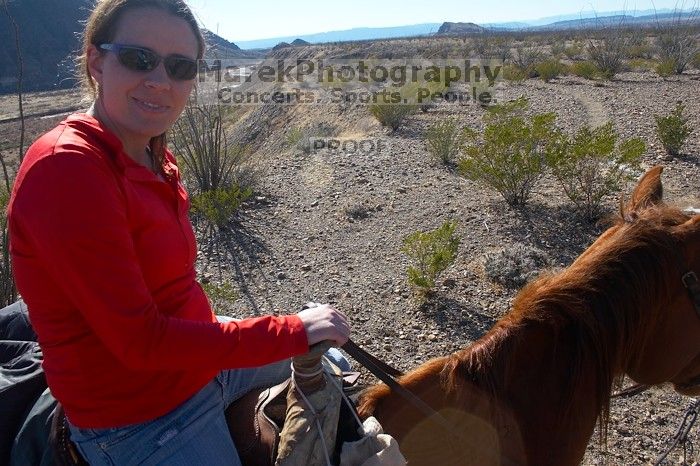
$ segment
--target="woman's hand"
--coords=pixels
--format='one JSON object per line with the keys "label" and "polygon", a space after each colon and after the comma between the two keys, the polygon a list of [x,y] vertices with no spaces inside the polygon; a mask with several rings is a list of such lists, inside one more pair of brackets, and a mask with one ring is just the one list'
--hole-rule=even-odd
{"label": "woman's hand", "polygon": [[297,313],[303,324],[306,331],[309,346],[324,340],[331,340],[335,346],[341,346],[346,343],[349,338],[350,332],[350,327],[346,315],[327,304],[323,304],[309,303],[304,310]]}

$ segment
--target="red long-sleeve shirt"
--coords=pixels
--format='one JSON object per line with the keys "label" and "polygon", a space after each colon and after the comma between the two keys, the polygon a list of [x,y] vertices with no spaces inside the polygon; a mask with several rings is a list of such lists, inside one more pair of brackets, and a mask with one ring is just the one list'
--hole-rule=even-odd
{"label": "red long-sleeve shirt", "polygon": [[18,289],[25,300],[44,355],[44,370],[53,395],[61,402],[71,423],[82,428],[106,428],[141,422],[163,415],[197,392],[222,369],[262,365],[307,351],[307,339],[302,323],[296,316],[254,318],[232,323],[218,323],[195,276],[196,243],[188,215],[188,200],[172,155],[167,154],[165,183],[123,152],[120,140],[91,116],[76,113],[37,140],[28,150],[15,181],[8,211],[13,270]]}

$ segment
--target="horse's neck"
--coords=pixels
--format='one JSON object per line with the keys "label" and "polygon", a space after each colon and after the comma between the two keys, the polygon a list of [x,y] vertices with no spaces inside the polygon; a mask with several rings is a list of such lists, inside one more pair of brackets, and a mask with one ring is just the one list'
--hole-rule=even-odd
{"label": "horse's neck", "polygon": [[592,366],[580,363],[579,343],[573,335],[544,321],[532,321],[519,325],[505,337],[508,341],[499,342],[490,361],[501,366],[490,368],[497,379],[493,382],[498,385],[497,406],[492,407],[502,411],[501,416],[511,416],[520,432],[509,432],[512,442],[521,441],[527,454],[528,464],[578,464],[593,431],[600,407],[594,395],[598,382],[598,376]]}

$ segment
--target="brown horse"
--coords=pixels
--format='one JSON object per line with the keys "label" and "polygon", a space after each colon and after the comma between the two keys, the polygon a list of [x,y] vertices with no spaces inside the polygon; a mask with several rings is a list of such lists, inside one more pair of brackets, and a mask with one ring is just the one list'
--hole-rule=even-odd
{"label": "brown horse", "polygon": [[541,277],[521,290],[511,310],[490,331],[472,345],[449,356],[432,360],[407,373],[399,382],[428,403],[454,428],[450,430],[422,414],[383,384],[368,389],[360,399],[361,416],[374,415],[397,440],[410,465],[478,465],[517,464],[538,465],[579,465],[598,419],[604,439],[612,385],[618,376],[626,374],[636,382],[651,385],[671,381],[678,392],[693,396],[700,395],[700,309],[695,308],[692,295],[683,285],[682,276],[692,270],[700,274],[700,216],[694,217],[662,203],[661,167],[654,167],[641,178],[628,205],[621,208],[621,218],[564,271]]}

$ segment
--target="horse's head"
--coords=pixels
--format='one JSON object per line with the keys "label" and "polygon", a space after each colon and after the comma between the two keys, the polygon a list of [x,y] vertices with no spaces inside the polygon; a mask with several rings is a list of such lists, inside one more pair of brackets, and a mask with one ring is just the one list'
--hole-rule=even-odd
{"label": "horse's head", "polygon": [[[677,392],[692,396],[700,395],[700,281],[700,216],[692,209],[683,211],[663,205],[661,177],[662,167],[654,167],[643,176],[636,187],[628,204],[622,210],[623,223],[610,229],[608,235],[615,235],[617,228],[622,235],[626,225],[629,231],[654,231],[654,239],[674,246],[665,253],[665,260],[658,264],[658,270],[652,272],[667,274],[664,281],[667,291],[664,298],[648,311],[656,314],[642,344],[638,348],[638,353],[630,356],[627,372],[632,379],[640,383],[649,384],[672,382]],[[636,222],[642,222],[638,229],[634,228]]]}

